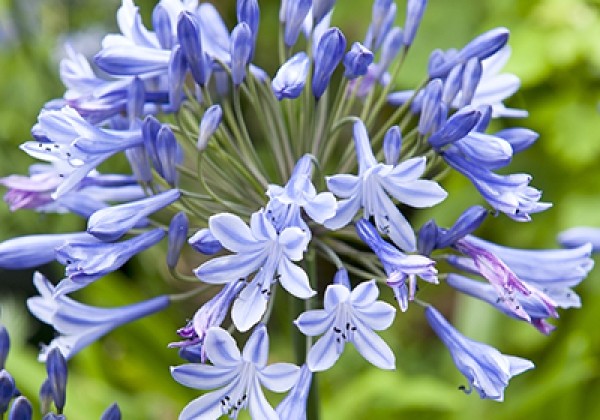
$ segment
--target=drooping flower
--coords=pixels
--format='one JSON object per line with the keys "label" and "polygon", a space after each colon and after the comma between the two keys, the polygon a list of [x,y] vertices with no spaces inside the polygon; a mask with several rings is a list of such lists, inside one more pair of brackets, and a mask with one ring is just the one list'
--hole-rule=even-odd
{"label": "drooping flower", "polygon": [[203,419],[216,419],[223,415],[227,415],[231,418],[236,418],[242,409],[248,408],[252,417],[258,419],[279,419],[278,415],[265,398],[261,386],[276,392],[284,392],[291,388],[297,380],[300,368],[290,363],[277,363],[267,366],[269,347],[267,331],[265,325],[261,324],[255,328],[245,345],[242,353],[238,350],[236,342],[227,331],[217,327],[209,328],[205,338],[206,355],[212,364],[186,364],[171,368],[171,374],[175,380],[185,386],[197,389],[219,389],[205,394],[189,403],[180,414],[180,420]]}
{"label": "drooping flower", "polygon": [[518,357],[503,354],[494,348],[485,344],[474,341],[460,334],[435,308],[428,306],[425,310],[425,314],[430,325],[449,350],[456,366],[469,382],[469,388],[464,391],[470,393],[474,386],[482,399],[489,399],[497,401],[503,401],[505,388],[512,377],[533,368],[534,364],[529,360]]}
{"label": "drooping flower", "polygon": [[307,365],[313,372],[327,370],[337,361],[345,346],[346,342],[351,342],[365,359],[379,368],[391,370],[395,368],[395,356],[389,347],[373,330],[385,330],[390,326],[394,318],[395,310],[392,306],[382,301],[377,301],[379,291],[374,281],[360,283],[352,292],[343,284],[334,284],[327,287],[324,300],[324,309],[312,310],[302,313],[294,322],[302,333],[309,336],[315,336],[323,334],[308,352]]}
{"label": "drooping flower", "polygon": [[66,359],[69,359],[84,348],[119,326],[165,309],[170,303],[169,297],[165,295],[131,305],[115,308],[101,308],[82,304],[63,295],[57,296],[53,285],[40,273],[36,271],[33,281],[40,295],[27,299],[27,305],[31,313],[43,322],[52,326],[60,335],[52,340],[49,345],[43,347],[39,356],[39,361],[45,361],[50,350],[57,347]]}
{"label": "drooping flower", "polygon": [[411,158],[394,166],[378,163],[371,149],[366,129],[363,123],[359,121],[354,124],[354,136],[359,172],[357,176],[346,174],[333,175],[326,179],[329,190],[342,199],[338,204],[336,215],[325,222],[325,226],[331,229],[338,229],[348,224],[362,207],[364,219],[374,216],[376,225],[379,231],[390,236],[396,245],[406,251],[413,251],[415,247],[415,238],[413,230],[409,223],[393,203],[389,196],[396,198],[399,202],[418,208],[429,207],[439,203],[448,195],[435,181],[419,179],[425,169],[425,157]]}
{"label": "drooping flower", "polygon": [[256,273],[247,286],[243,289],[233,305],[232,314],[233,322],[239,330],[246,331],[258,322],[265,311],[272,284],[277,280],[291,294],[304,300],[316,294],[309,285],[307,274],[291,261],[301,261],[309,239],[308,234],[297,227],[288,227],[278,233],[263,211],[252,214],[249,228],[237,215],[223,213],[211,216],[209,220],[209,229],[222,246],[235,254],[214,258],[204,263],[194,271],[197,277],[204,282],[216,284],[225,284]]}

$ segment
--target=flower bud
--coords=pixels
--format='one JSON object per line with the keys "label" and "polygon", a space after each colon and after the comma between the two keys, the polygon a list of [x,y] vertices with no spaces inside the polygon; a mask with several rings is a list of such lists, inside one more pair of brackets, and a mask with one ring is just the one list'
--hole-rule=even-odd
{"label": "flower bud", "polygon": [[31,403],[23,396],[18,396],[14,401],[12,405],[8,416],[8,420],[31,420],[33,415],[33,411]]}
{"label": "flower bud", "polygon": [[182,12],[179,16],[177,27],[177,34],[180,45],[194,79],[199,85],[203,86],[207,81],[205,57],[202,47],[200,31],[200,27],[196,16],[190,12]]}
{"label": "flower bud", "polygon": [[343,57],[346,45],[346,41],[344,36],[338,28],[329,28],[322,36],[316,49],[314,61],[314,75],[312,83],[312,87],[315,98],[319,99],[327,88],[331,77],[337,66]]}
{"label": "flower bud", "polygon": [[173,41],[171,24],[171,20],[167,11],[160,3],[154,9],[152,15],[152,25],[157,38],[161,47],[166,50],[171,50],[173,46]]}
{"label": "flower bud", "polygon": [[10,337],[7,330],[4,325],[0,324],[0,370],[5,369],[5,364],[10,348]]}
{"label": "flower bud", "polygon": [[386,164],[391,165],[397,165],[399,160],[401,150],[402,142],[402,137],[401,132],[399,126],[395,125],[389,129],[386,133],[384,137],[383,146],[384,155]]}
{"label": "flower bud", "polygon": [[66,361],[59,348],[54,348],[47,353],[46,364],[46,369],[47,373],[53,400],[58,412],[62,413],[65,405],[66,399],[67,367]]}
{"label": "flower bud", "polygon": [[282,10],[285,9],[285,17],[284,40],[286,46],[290,47],[295,44],[306,17],[312,5],[312,0],[287,0],[284,6],[282,3]]}
{"label": "flower bud", "polygon": [[403,41],[404,45],[409,46],[413,43],[417,30],[420,24],[427,4],[427,0],[408,0],[407,5],[407,10],[404,28],[404,37]]}
{"label": "flower bud", "polygon": [[285,98],[292,99],[297,98],[301,93],[304,88],[309,68],[310,61],[305,52],[299,52],[281,66],[272,82],[272,90],[276,97],[280,101]]}
{"label": "flower bud", "polygon": [[100,419],[101,420],[121,420],[121,412],[117,403],[114,403],[106,409],[103,413]]}
{"label": "flower bud", "polygon": [[0,372],[0,418],[3,418],[3,415],[6,411],[11,400],[15,394],[15,384],[14,380],[10,374],[6,370],[2,369]]}
{"label": "flower bud", "polygon": [[222,117],[222,109],[219,104],[215,104],[208,108],[204,114],[200,123],[199,130],[199,134],[197,144],[197,148],[200,152],[206,149],[208,141],[216,131],[221,123]]}
{"label": "flower bud", "polygon": [[462,85],[461,90],[462,94],[459,107],[463,107],[471,103],[472,100],[481,78],[483,69],[480,60],[476,58],[472,58],[467,61],[464,68]]}
{"label": "flower bud", "polygon": [[186,241],[187,237],[189,223],[185,212],[179,212],[173,217],[169,226],[168,237],[167,266],[172,269],[176,266],[182,249]]}
{"label": "flower bud", "polygon": [[373,61],[373,53],[368,49],[358,42],[355,42],[352,46],[351,50],[345,55],[344,60],[345,71],[344,76],[349,79],[354,79],[367,74],[368,67]]}
{"label": "flower bud", "polygon": [[212,234],[209,229],[205,228],[200,230],[195,234],[189,238],[188,243],[197,251],[203,254],[208,255],[212,255],[218,252],[222,249],[222,245]]}
{"label": "flower bud", "polygon": [[231,66],[232,79],[235,86],[239,86],[244,81],[246,74],[246,68],[250,60],[253,47],[253,42],[252,33],[248,25],[244,22],[237,24],[232,32],[230,44]]}

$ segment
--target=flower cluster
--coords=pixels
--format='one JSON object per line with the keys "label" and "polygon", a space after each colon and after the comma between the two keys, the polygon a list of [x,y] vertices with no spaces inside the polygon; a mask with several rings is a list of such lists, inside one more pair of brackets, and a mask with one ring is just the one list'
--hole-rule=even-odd
{"label": "flower cluster", "polygon": [[[209,286],[221,286],[177,332],[182,340],[171,344],[188,363],[171,368],[173,379],[187,387],[210,391],[191,402],[181,411],[180,419],[235,417],[246,408],[255,419],[305,419],[313,374],[333,367],[349,342],[372,366],[395,370],[395,353],[377,332],[390,328],[397,313],[394,305],[378,300],[381,286],[390,288],[402,313],[414,302],[420,304],[431,327],[449,350],[457,367],[481,397],[501,401],[510,378],[534,367],[531,361],[501,354],[498,350],[463,336],[430,304],[424,302],[419,283],[450,286],[548,334],[560,308],[581,306],[572,288],[584,279],[592,267],[590,243],[568,249],[526,250],[507,248],[472,235],[492,212],[523,222],[549,207],[527,174],[496,174],[538,138],[534,131],[517,127],[491,133],[487,130],[492,118],[525,116],[526,111],[507,108],[503,102],[519,88],[519,78],[501,71],[510,54],[508,29],[496,28],[481,34],[459,49],[431,53],[426,82],[412,90],[392,91],[426,9],[426,0],[407,0],[403,28],[396,26],[397,3],[392,0],[374,0],[371,20],[365,38],[350,45],[341,29],[330,26],[336,0],[281,0],[278,69],[272,76],[253,62],[261,23],[258,0],[237,0],[237,23],[230,31],[213,5],[192,0],[160,0],[152,12],[152,29],[145,26],[132,0],[124,0],[116,15],[120,33],[106,35],[92,65],[71,48],[61,64],[61,76],[68,89],[63,98],[46,104],[22,151],[47,163],[31,165],[29,176],[11,175],[0,180],[9,189],[4,198],[12,210],[25,208],[43,212],[72,212],[87,219],[86,232],[44,233],[0,242],[0,268],[32,268],[55,260],[66,267],[64,278],[55,286],[38,273],[33,278],[40,295],[27,300],[32,315],[53,327],[60,335],[41,350],[40,360],[48,362],[57,351],[66,360],[118,326],[162,310],[172,302],[195,297]],[[119,269],[130,257],[166,241],[166,265],[176,280],[191,276],[178,270],[178,262],[185,246],[203,254],[193,272],[197,286],[183,295],[161,296],[119,308],[93,308],[66,296]],[[408,219],[413,210],[433,207],[453,197],[437,182],[449,168],[465,176],[489,205],[468,207],[449,229],[430,221],[417,231]],[[289,363],[269,363],[269,320],[288,316],[274,311],[274,303],[284,291],[297,314],[289,320],[304,343],[296,349],[300,366]],[[131,166],[131,174],[101,173],[98,165],[123,153]],[[289,393],[275,409],[268,402],[262,389]],[[231,334],[250,332],[241,352]],[[439,274],[437,263],[442,260],[460,272]],[[325,265],[336,268],[334,279],[324,278]],[[60,414],[65,401],[59,402],[53,397]]]}

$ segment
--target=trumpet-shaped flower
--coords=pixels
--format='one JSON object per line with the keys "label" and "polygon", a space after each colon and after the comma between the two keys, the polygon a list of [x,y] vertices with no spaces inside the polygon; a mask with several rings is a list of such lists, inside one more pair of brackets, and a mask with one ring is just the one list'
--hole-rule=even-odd
{"label": "trumpet-shaped flower", "polygon": [[232,282],[256,272],[249,284],[243,289],[233,305],[232,318],[236,327],[245,332],[258,322],[265,311],[272,284],[278,280],[289,293],[302,299],[307,299],[315,294],[309,284],[307,274],[291,261],[301,261],[310,236],[298,227],[288,227],[278,233],[272,223],[267,218],[263,210],[252,215],[250,225],[246,225],[238,216],[227,213],[213,215],[209,220],[209,228],[212,234],[223,246],[235,254],[215,258],[203,264],[195,270],[196,277],[205,282],[215,284],[222,284]]}
{"label": "trumpet-shaped flower", "polygon": [[179,420],[206,419],[216,419],[225,414],[234,420],[242,409],[248,408],[251,416],[256,419],[275,420],[280,418],[264,396],[261,386],[276,392],[284,392],[291,388],[297,380],[300,368],[290,363],[277,363],[267,366],[269,345],[266,327],[262,324],[256,327],[240,353],[235,341],[227,331],[217,327],[209,329],[205,338],[206,355],[212,364],[186,364],[171,368],[171,374],[175,380],[185,386],[197,389],[219,389],[205,394],[189,403],[180,414]]}
{"label": "trumpet-shaped flower", "polygon": [[425,171],[425,157],[413,158],[392,166],[377,162],[370,146],[366,129],[363,123],[359,121],[354,124],[354,137],[359,171],[358,175],[340,174],[326,178],[329,190],[342,199],[338,204],[336,215],[325,222],[325,226],[331,229],[338,229],[348,224],[362,207],[364,219],[374,216],[376,225],[379,231],[389,236],[402,250],[411,251],[415,250],[415,237],[412,227],[391,200],[390,196],[396,198],[399,202],[418,208],[429,207],[439,203],[448,195],[435,181],[419,179]]}
{"label": "trumpet-shaped flower", "polygon": [[135,304],[116,308],[100,308],[82,304],[63,295],[57,297],[53,286],[42,274],[35,272],[33,281],[40,295],[27,299],[27,305],[31,313],[41,321],[52,326],[60,335],[52,340],[49,345],[43,347],[39,356],[39,361],[45,361],[50,349],[58,347],[65,358],[69,359],[84,348],[119,326],[160,311],[169,306],[170,300],[168,296],[161,296]]}
{"label": "trumpet-shaped flower", "polygon": [[482,399],[489,399],[497,401],[503,401],[505,388],[512,377],[533,368],[534,364],[530,361],[522,358],[503,354],[494,348],[485,344],[474,341],[462,335],[434,308],[430,306],[425,309],[426,317],[431,327],[449,350],[456,366],[469,382],[469,387],[465,392],[470,393],[474,386]]}
{"label": "trumpet-shaped flower", "polygon": [[374,281],[360,283],[354,290],[350,291],[345,285],[339,284],[329,285],[326,290],[324,300],[324,309],[312,310],[302,313],[294,322],[302,333],[309,336],[323,335],[313,346],[309,352],[307,359],[308,366],[313,372],[326,370],[335,364],[344,349],[346,342],[351,342],[362,356],[371,363],[379,368],[391,370],[395,368],[395,356],[389,347],[373,330],[385,330],[390,326],[394,318],[395,310],[392,306],[382,301],[377,301],[379,291]]}

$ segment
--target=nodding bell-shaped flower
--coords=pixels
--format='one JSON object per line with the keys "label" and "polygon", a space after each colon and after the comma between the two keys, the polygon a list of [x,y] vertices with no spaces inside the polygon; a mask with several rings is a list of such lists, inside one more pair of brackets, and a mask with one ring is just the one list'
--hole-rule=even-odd
{"label": "nodding bell-shaped flower", "polygon": [[314,57],[314,73],[312,83],[312,88],[315,98],[318,99],[322,96],[329,84],[330,78],[343,57],[346,45],[346,40],[341,31],[337,28],[330,28],[322,35],[317,45]]}
{"label": "nodding bell-shaped flower", "polygon": [[305,52],[299,52],[283,64],[277,72],[272,82],[272,89],[277,99],[281,101],[283,98],[293,99],[297,98],[301,93],[304,88],[309,68],[310,68],[310,60]]}
{"label": "nodding bell-shaped flower", "polygon": [[116,240],[125,234],[145,217],[167,206],[176,201],[180,196],[180,192],[176,189],[172,189],[147,198],[124,204],[105,208],[95,212],[88,220],[88,233],[103,241],[108,242]]}
{"label": "nodding bell-shaped flower", "polygon": [[216,104],[211,106],[207,109],[202,117],[199,128],[199,132],[197,144],[197,149],[201,151],[205,150],[207,146],[209,140],[217,130],[221,122],[223,113],[220,105]]}
{"label": "nodding bell-shaped flower", "polygon": [[27,299],[27,305],[31,313],[41,321],[54,327],[56,331],[60,333],[49,345],[42,348],[39,357],[39,361],[45,361],[51,349],[57,347],[67,360],[87,346],[119,326],[136,320],[165,309],[170,302],[169,296],[161,296],[135,304],[116,308],[101,308],[82,304],[62,295],[57,296],[53,285],[41,274],[36,271],[33,282],[41,295]]}
{"label": "nodding bell-shaped flower", "polygon": [[284,392],[291,388],[297,381],[299,370],[297,366],[287,363],[277,363],[267,366],[269,347],[267,331],[263,324],[259,324],[248,339],[241,353],[234,339],[227,331],[217,327],[209,329],[205,338],[206,355],[212,364],[186,364],[171,368],[171,374],[175,380],[185,386],[197,389],[217,389],[207,393],[189,403],[179,415],[179,419],[184,420],[200,419],[215,420],[225,414],[234,420],[242,409],[248,408],[252,419],[277,420],[279,416],[267,401],[260,385],[275,392]]}
{"label": "nodding bell-shaped flower", "polygon": [[46,369],[51,392],[54,403],[59,413],[62,413],[66,400],[67,368],[67,363],[59,348],[52,348],[48,353],[46,359]]}
{"label": "nodding bell-shaped flower", "polygon": [[308,336],[315,336],[323,334],[317,341],[310,350],[307,359],[307,364],[310,370],[314,372],[326,370],[333,366],[340,356],[347,342],[352,342],[360,354],[368,361],[379,368],[390,370],[395,369],[395,356],[389,347],[374,331],[386,330],[394,320],[395,310],[391,305],[382,301],[377,301],[379,291],[374,280],[359,284],[352,292],[345,285],[339,284],[329,285],[325,291],[324,304],[324,309],[305,311],[294,322],[301,332]]}
{"label": "nodding bell-shaped flower", "polygon": [[485,344],[474,341],[460,334],[435,308],[428,306],[425,310],[426,317],[431,327],[449,350],[456,366],[469,382],[468,389],[462,388],[466,393],[471,393],[472,387],[476,389],[482,399],[489,399],[497,401],[503,401],[505,388],[512,377],[533,368],[534,364],[529,360],[518,357],[503,354],[494,348]]}

